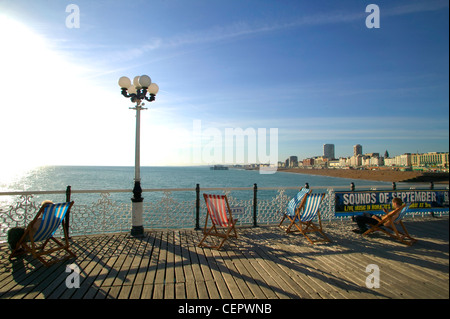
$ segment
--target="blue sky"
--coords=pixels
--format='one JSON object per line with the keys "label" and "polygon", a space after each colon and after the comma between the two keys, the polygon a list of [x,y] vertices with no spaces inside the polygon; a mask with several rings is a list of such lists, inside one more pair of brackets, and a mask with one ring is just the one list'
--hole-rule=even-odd
{"label": "blue sky", "polygon": [[[2,94],[0,98],[0,128],[3,166],[46,165],[134,165],[134,116],[130,102],[121,96],[117,81],[120,76],[148,75],[161,87],[156,99],[142,115],[141,165],[194,165],[192,136],[194,121],[201,121],[202,130],[213,129],[224,134],[226,128],[278,129],[278,160],[283,161],[292,154],[301,158],[322,155],[324,143],[335,144],[336,156],[351,156],[353,144],[362,144],[364,153],[389,151],[391,156],[410,152],[449,151],[449,14],[448,1],[427,0],[395,1],[260,1],[171,0],[147,1],[47,1],[1,0],[0,5],[0,31],[3,41],[0,59]],[[366,28],[366,5],[376,3],[380,9],[380,28]],[[76,4],[80,11],[80,28],[68,28],[66,6]],[[202,147],[209,141],[204,135]],[[64,150],[70,147],[70,157]]]}

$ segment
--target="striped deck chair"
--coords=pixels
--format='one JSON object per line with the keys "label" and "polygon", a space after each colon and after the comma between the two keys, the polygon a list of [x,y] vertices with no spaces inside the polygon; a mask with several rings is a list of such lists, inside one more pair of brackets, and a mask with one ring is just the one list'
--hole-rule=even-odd
{"label": "striped deck chair", "polygon": [[[73,201],[58,204],[48,203],[43,204],[35,217],[26,228],[24,233],[9,257],[10,260],[15,257],[25,253],[29,253],[34,257],[40,261],[46,266],[48,266],[54,263],[71,257],[75,258],[76,256],[69,248],[67,232],[64,222],[64,218],[74,203]],[[52,257],[51,254],[64,249],[69,254],[64,259],[55,259],[48,261],[44,256]],[[64,234],[64,243],[53,237],[54,234],[62,223]],[[50,240],[57,245],[50,245],[53,247],[48,247]],[[39,246],[37,242],[43,242]],[[38,228],[36,224],[36,223],[40,223]],[[38,229],[34,231],[36,227]]]}
{"label": "striped deck chair", "polygon": [[[212,248],[219,250],[227,239],[231,236],[237,238],[237,233],[235,227],[237,219],[233,219],[231,210],[226,195],[215,195],[203,194],[206,203],[207,211],[206,222],[205,220],[204,236],[198,245],[200,247],[202,246]],[[208,236],[220,237],[219,244],[215,245],[209,245],[204,242]],[[208,218],[211,222],[211,227],[208,228]],[[231,234],[232,230],[234,234]]]}
{"label": "striped deck chair", "polygon": [[[404,204],[398,208],[390,212],[388,217],[383,220],[380,220],[376,225],[372,225],[372,227],[362,234],[366,236],[374,232],[380,231],[399,241],[404,244],[410,246],[418,240],[410,236],[402,220],[406,214],[410,204],[409,202],[408,204]],[[400,225],[403,230],[399,230],[396,225]],[[400,212],[397,214],[398,210]]]}
{"label": "striped deck chair", "polygon": [[[320,211],[319,209],[325,194],[310,194],[312,193],[306,195],[301,206],[296,210],[296,214],[291,223],[288,227],[286,233],[299,231],[305,236],[310,243],[321,242],[329,242],[331,241],[323,231],[321,222]],[[309,233],[316,233],[320,234],[322,238],[317,240],[312,240],[308,234]],[[318,221],[318,226],[312,221],[317,217]],[[291,230],[294,225],[296,227],[292,230]]]}
{"label": "striped deck chair", "polygon": [[279,224],[279,228],[280,227],[284,228],[283,223],[286,219],[290,222],[291,226],[293,221],[294,221],[297,210],[298,209],[302,208],[303,202],[306,198],[305,195],[310,194],[312,190],[305,188],[300,188],[299,192],[290,200]]}

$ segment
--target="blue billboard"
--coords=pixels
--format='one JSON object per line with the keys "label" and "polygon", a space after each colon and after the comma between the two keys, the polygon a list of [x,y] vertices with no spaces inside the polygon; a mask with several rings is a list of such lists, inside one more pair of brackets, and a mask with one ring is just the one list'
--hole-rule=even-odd
{"label": "blue billboard", "polygon": [[395,197],[401,198],[404,203],[411,203],[410,210],[421,210],[428,209],[428,211],[449,209],[449,193],[445,190],[404,190],[382,191],[377,191],[365,191],[335,192],[335,211],[336,215],[342,214],[347,215],[356,215],[365,212],[374,212],[381,211],[385,208],[389,210],[392,209],[392,199]]}

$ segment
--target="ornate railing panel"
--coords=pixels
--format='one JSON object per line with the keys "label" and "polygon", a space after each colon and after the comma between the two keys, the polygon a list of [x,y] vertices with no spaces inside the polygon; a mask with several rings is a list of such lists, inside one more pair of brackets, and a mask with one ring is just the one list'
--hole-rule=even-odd
{"label": "ornate railing panel", "polygon": [[[71,210],[69,222],[70,236],[130,231],[131,226],[131,202],[125,201],[124,193],[131,196],[131,190],[107,190],[81,191],[72,191],[72,199],[75,203]],[[168,189],[144,190],[144,228],[185,228],[204,227],[206,212],[206,205],[200,193],[200,187],[196,189]],[[257,191],[256,184],[254,188],[216,188],[202,189],[201,193],[205,192],[226,194],[232,207],[244,207],[244,213],[238,216],[238,225],[265,225],[278,223],[287,204],[299,189],[291,187],[265,188]],[[34,218],[43,200],[48,199],[58,203],[68,199],[64,197],[65,191],[40,191],[38,192],[9,192],[0,193],[0,242],[6,241],[8,229],[19,226],[24,227]],[[314,192],[325,192],[326,194],[320,208],[322,221],[335,219],[335,198],[334,189],[314,188]],[[97,200],[91,201],[98,196]]]}
{"label": "ornate railing panel", "polygon": [[28,224],[35,216],[39,208],[40,204],[35,202],[31,193],[27,195],[20,195],[14,203],[7,206],[8,207],[0,208],[0,242],[6,235],[7,230],[13,227],[19,227]]}
{"label": "ornate railing panel", "polygon": [[193,228],[195,224],[195,215],[194,217],[196,203],[195,196],[192,196],[193,200],[176,200],[171,191],[163,191],[163,197],[159,200],[155,200],[148,202],[144,202],[144,228]]}
{"label": "ornate railing panel", "polygon": [[89,203],[76,203],[72,208],[70,216],[70,235],[76,235],[93,234],[113,232],[118,232],[128,230],[131,216],[131,204],[119,203],[111,199],[109,193],[100,193],[100,197],[97,202]]}

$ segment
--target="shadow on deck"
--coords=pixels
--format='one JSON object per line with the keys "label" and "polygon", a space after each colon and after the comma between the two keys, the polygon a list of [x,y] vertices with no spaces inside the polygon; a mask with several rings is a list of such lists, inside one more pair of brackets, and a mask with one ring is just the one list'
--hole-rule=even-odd
{"label": "shadow on deck", "polygon": [[[238,228],[240,238],[229,240],[220,251],[196,247],[201,238],[201,232],[193,230],[147,230],[145,239],[129,238],[128,233],[73,237],[72,248],[78,257],[46,268],[30,257],[19,258],[13,262],[8,261],[9,248],[5,245],[0,246],[0,299],[14,298],[87,299],[293,299],[301,298],[316,299],[431,299],[449,299],[449,244],[448,217],[411,219],[405,222],[410,234],[419,240],[415,245],[408,247],[382,234],[365,238],[351,232],[355,225],[348,221],[324,223],[324,230],[331,239],[331,243],[312,245],[300,234],[287,234],[277,227]],[[379,270],[379,288],[367,288],[366,281],[373,273],[365,271],[368,265],[376,265]],[[73,263],[79,270],[79,288],[67,288],[78,284],[75,273],[65,268]]]}

